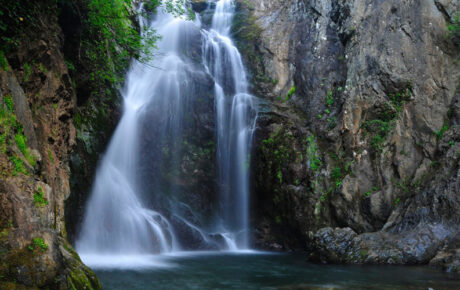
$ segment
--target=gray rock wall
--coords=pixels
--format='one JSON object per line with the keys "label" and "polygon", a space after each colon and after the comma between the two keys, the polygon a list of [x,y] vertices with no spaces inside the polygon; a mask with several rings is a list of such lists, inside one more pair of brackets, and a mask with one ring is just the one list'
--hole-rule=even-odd
{"label": "gray rock wall", "polygon": [[[458,164],[460,153],[458,126],[458,107],[460,72],[458,61],[459,48],[447,32],[447,25],[453,22],[459,7],[458,1],[363,1],[253,1],[241,7],[256,18],[255,22],[260,30],[256,41],[267,82],[255,80],[254,86],[264,104],[260,119],[253,170],[255,178],[255,209],[260,214],[253,220],[257,228],[256,239],[262,247],[306,248],[310,246],[313,252],[327,243],[315,237],[315,231],[326,226],[343,228],[349,227],[358,235],[377,231],[394,235],[390,238],[404,241],[408,231],[415,231],[415,235],[427,225],[435,229],[426,234],[428,247],[433,247],[428,256],[418,255],[416,259],[399,259],[401,263],[427,263],[441,246],[458,232],[458,213],[454,210],[459,202]],[[248,62],[253,76],[260,69]],[[358,262],[386,262],[375,258]],[[443,232],[440,239],[435,237],[438,230]]]}

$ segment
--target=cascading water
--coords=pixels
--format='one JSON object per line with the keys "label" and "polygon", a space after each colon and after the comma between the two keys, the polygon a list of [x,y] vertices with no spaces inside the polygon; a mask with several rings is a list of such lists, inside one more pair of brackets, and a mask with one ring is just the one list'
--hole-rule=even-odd
{"label": "cascading water", "polygon": [[215,94],[218,143],[218,162],[220,190],[222,195],[223,217],[223,227],[231,232],[231,237],[238,249],[249,248],[249,175],[250,147],[255,126],[256,114],[252,96],[248,92],[248,84],[245,71],[240,53],[231,40],[230,33],[235,8],[233,0],[222,0],[217,2],[210,31],[203,30],[204,40],[203,58],[207,70],[213,77],[215,81]]}
{"label": "cascading water", "polygon": [[[143,18],[142,22],[157,30],[162,37],[158,44],[158,53],[149,65],[134,61],[127,75],[124,93],[123,115],[97,172],[91,195],[88,201],[82,227],[76,248],[86,262],[91,264],[91,255],[124,256],[171,252],[183,249],[205,249],[236,250],[249,248],[248,230],[249,210],[249,178],[248,169],[250,149],[256,116],[253,98],[248,92],[246,75],[240,54],[230,38],[230,32],[234,11],[233,0],[219,0],[216,5],[210,31],[201,28],[200,20],[188,21],[159,10],[150,24]],[[183,153],[182,143],[186,143],[187,117],[201,92],[196,79],[208,79],[214,89],[217,143],[217,160],[219,173],[220,201],[211,222],[202,222],[180,192],[179,187],[160,178],[165,167],[179,175]],[[201,61],[197,64],[187,52],[198,34],[201,38]],[[199,246],[189,245],[192,236]]]}

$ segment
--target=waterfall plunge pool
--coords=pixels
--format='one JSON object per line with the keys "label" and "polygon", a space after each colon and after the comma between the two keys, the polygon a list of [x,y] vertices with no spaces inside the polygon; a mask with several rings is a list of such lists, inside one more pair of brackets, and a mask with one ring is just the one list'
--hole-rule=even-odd
{"label": "waterfall plunge pool", "polygon": [[200,252],[165,255],[144,257],[144,263],[124,264],[122,268],[108,268],[101,265],[93,264],[96,273],[103,285],[104,289],[259,289],[316,289],[321,288],[376,289],[460,289],[460,275],[442,272],[425,266],[393,266],[319,265],[306,262],[305,255],[298,253],[291,253],[275,254],[260,252],[234,253]]}

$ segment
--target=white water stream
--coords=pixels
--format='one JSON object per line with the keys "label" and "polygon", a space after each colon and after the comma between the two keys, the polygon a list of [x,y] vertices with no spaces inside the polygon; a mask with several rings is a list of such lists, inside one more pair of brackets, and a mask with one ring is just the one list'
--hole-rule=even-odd
{"label": "white water stream", "polygon": [[[142,19],[141,23],[151,26],[162,36],[154,60],[148,65],[134,61],[127,75],[123,94],[124,100],[122,117],[98,169],[91,194],[87,204],[84,218],[76,249],[86,263],[95,266],[142,264],[140,257],[163,253],[171,253],[195,247],[179,234],[185,228],[201,241],[200,249],[239,250],[249,249],[249,159],[256,114],[253,97],[248,92],[248,84],[241,56],[232,41],[230,32],[234,13],[234,4],[232,0],[221,0],[216,2],[210,30],[202,29],[200,20],[188,21],[181,17],[175,17],[159,9],[151,22]],[[206,74],[214,81],[215,116],[217,148],[217,163],[219,182],[219,205],[211,228],[202,226],[175,209],[185,203],[173,197],[168,203],[148,203],[144,193],[151,183],[139,176],[140,169],[150,160],[142,149],[147,138],[156,144],[167,144],[171,140],[180,142],[186,120],[182,117],[191,108],[190,104],[196,96],[194,75],[199,73]],[[184,45],[193,40],[193,31],[200,31],[203,62],[199,72],[184,53]],[[151,122],[152,118],[158,121],[158,128],[146,137],[146,129],[156,125]],[[168,156],[172,160],[179,159],[179,153],[171,149],[173,156]],[[159,164],[166,161],[158,157],[151,161]],[[164,194],[159,190],[154,194]],[[174,223],[182,224],[179,228]]]}

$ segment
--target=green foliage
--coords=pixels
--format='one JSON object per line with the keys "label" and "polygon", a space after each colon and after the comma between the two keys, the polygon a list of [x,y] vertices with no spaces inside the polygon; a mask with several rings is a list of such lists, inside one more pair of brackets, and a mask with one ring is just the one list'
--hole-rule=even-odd
{"label": "green foliage", "polygon": [[[155,41],[159,38],[152,29],[145,32],[144,41],[141,41],[141,37],[131,22],[128,8],[131,4],[132,0],[115,0],[111,1],[101,0],[89,0],[88,7],[88,13],[86,22],[90,38],[83,40],[83,46],[86,56],[89,61],[95,68],[90,74],[91,80],[103,83],[107,81],[114,84],[122,81],[122,73],[129,63],[131,57],[143,58],[148,61],[147,57],[155,46]],[[157,1],[150,3],[157,5]]]}
{"label": "green foliage", "polygon": [[340,186],[342,182],[344,176],[340,167],[338,166],[337,166],[333,168],[331,172],[331,179],[334,184],[335,184],[336,188]]}
{"label": "green foliage", "polygon": [[381,152],[383,150],[384,144],[389,134],[391,133],[395,126],[396,120],[401,112],[405,103],[411,99],[412,95],[412,84],[409,82],[404,90],[394,94],[390,94],[388,97],[390,102],[383,105],[383,107],[375,111],[379,114],[376,119],[366,121],[362,124],[362,128],[371,136],[370,140],[370,144],[373,149],[377,152]]}
{"label": "green foliage", "polygon": [[322,163],[319,157],[318,147],[317,146],[314,135],[312,135],[303,140],[306,146],[306,150],[309,161],[309,165],[311,169],[311,170],[315,171],[319,170],[322,165]]}
{"label": "green foliage", "polygon": [[52,151],[49,149],[48,150],[48,157],[51,162],[54,163],[54,159]]}
{"label": "green foliage", "polygon": [[400,202],[401,200],[398,196],[398,198],[396,198],[395,202],[394,200],[394,205],[397,206]]}
{"label": "green foliage", "polygon": [[330,130],[336,127],[336,117],[334,116],[327,119],[329,125],[328,129]]}
{"label": "green foliage", "polygon": [[6,137],[7,137],[6,133],[2,133],[1,135],[0,133],[0,151],[1,153],[6,154]]}
{"label": "green foliage", "polygon": [[39,71],[45,74],[49,71],[47,69],[41,62],[39,65]]}
{"label": "green foliage", "polygon": [[8,63],[4,54],[3,50],[0,50],[0,69],[5,70],[3,71],[8,71]]}
{"label": "green foliage", "polygon": [[48,246],[42,238],[38,237],[37,237],[32,240],[32,243],[29,247],[28,245],[28,249],[32,251],[36,250],[40,250],[43,252],[45,252],[48,248]]}
{"label": "green foliage", "polygon": [[389,94],[389,98],[391,103],[398,113],[402,112],[402,108],[405,103],[410,100],[410,99],[412,95],[412,86],[409,82],[406,89],[402,91],[395,94]]}
{"label": "green foliage", "polygon": [[0,132],[2,132],[0,135],[0,153],[1,151],[4,155],[5,154],[7,150],[6,146],[9,135],[12,128],[12,127],[16,125],[16,122],[15,115],[13,114],[7,109],[0,107]]}
{"label": "green foliage", "polygon": [[289,101],[292,96],[296,91],[296,87],[294,86],[293,85],[286,96],[284,101]]}
{"label": "green foliage", "polygon": [[40,23],[38,15],[41,9],[45,9],[55,5],[55,1],[3,1],[0,7],[0,50],[3,50],[7,54],[12,49],[17,47],[23,38],[25,32],[29,30],[29,28],[38,26]]}
{"label": "green foliage", "polygon": [[17,133],[15,136],[15,140],[18,147],[23,154],[27,161],[31,166],[35,166],[36,161],[35,160],[33,156],[31,155],[29,150],[26,144],[26,137],[21,133]]}
{"label": "green foliage", "polygon": [[3,98],[3,100],[5,104],[10,112],[13,112],[14,108],[14,103],[13,99],[11,95],[4,95]]}
{"label": "green foliage", "polygon": [[334,102],[333,98],[333,94],[332,90],[330,90],[327,92],[326,99],[326,105],[328,108],[332,107],[332,106]]}
{"label": "green foliage", "polygon": [[295,157],[291,150],[289,146],[289,142],[293,137],[289,134],[285,134],[279,131],[271,137],[262,141],[261,149],[263,153],[264,157],[268,162],[268,170],[270,171],[270,175],[276,177],[281,185],[285,179],[283,175],[283,171],[287,163],[291,161]]}
{"label": "green foliage", "polygon": [[[6,155],[7,151],[7,144],[10,144],[12,146],[13,139],[19,149],[23,154],[27,161],[31,166],[35,166],[35,159],[34,159],[26,145],[26,138],[23,134],[23,128],[21,124],[16,120],[16,116],[12,111],[12,106],[7,97],[5,101],[7,105],[8,109],[0,108],[0,152]],[[14,176],[20,173],[27,175],[30,175],[24,163],[21,158],[15,155],[9,156],[9,160],[13,163],[14,167],[12,174]]]}
{"label": "green foliage", "polygon": [[373,149],[377,151],[381,151],[383,149],[383,145],[389,132],[391,132],[395,124],[391,121],[386,121],[378,119],[374,119],[376,120],[372,120],[364,122],[362,126],[366,131],[371,132],[374,134],[371,138],[371,145]]}
{"label": "green foliage", "polygon": [[20,173],[22,173],[26,175],[29,175],[29,173],[26,168],[22,160],[16,156],[11,156],[9,157],[10,161],[14,164],[14,170],[12,175],[15,176]]}
{"label": "green foliage", "polygon": [[448,37],[452,39],[453,40],[457,39],[457,45],[460,46],[460,12],[457,12],[453,17],[452,23],[449,24],[447,28],[448,30]]}
{"label": "green foliage", "polygon": [[280,168],[277,173],[277,177],[279,180],[280,184],[282,184],[283,180],[282,176],[282,172]]}
{"label": "green foliage", "polygon": [[445,132],[449,129],[449,126],[446,122],[439,131],[435,132],[435,134],[437,138],[438,141],[442,139]]}
{"label": "green foliage", "polygon": [[371,190],[370,190],[365,193],[364,194],[365,197],[369,197],[372,193],[377,191],[378,189],[377,187],[373,186]]}
{"label": "green foliage", "polygon": [[[254,73],[253,77],[254,81],[274,86],[278,84],[279,80],[274,80],[267,76],[263,67],[263,62],[259,48],[256,44],[258,43],[261,36],[262,29],[257,22],[257,17],[255,17],[253,12],[254,8],[254,5],[248,1],[235,1],[236,5],[241,5],[241,8],[238,7],[234,16],[231,30],[233,37],[234,35],[235,42],[244,59],[248,66],[253,68]],[[279,101],[282,101],[283,97],[279,96]]]}
{"label": "green foliage", "polygon": [[26,82],[28,81],[31,74],[31,66],[27,63],[25,63],[24,66],[24,81]]}
{"label": "green foliage", "polygon": [[76,128],[79,129],[81,128],[83,120],[82,119],[82,115],[78,112],[74,115],[73,120],[73,122]]}
{"label": "green foliage", "polygon": [[277,224],[281,224],[282,222],[282,220],[280,216],[277,216],[275,217],[275,221]]}
{"label": "green foliage", "polygon": [[77,70],[76,69],[75,66],[71,61],[67,60],[65,61],[67,66],[68,70],[73,71]]}
{"label": "green foliage", "polygon": [[34,202],[35,206],[40,207],[44,207],[42,206],[48,205],[48,200],[45,199],[44,194],[42,187],[38,187],[38,189],[36,193],[35,191],[33,198],[34,196]]}

